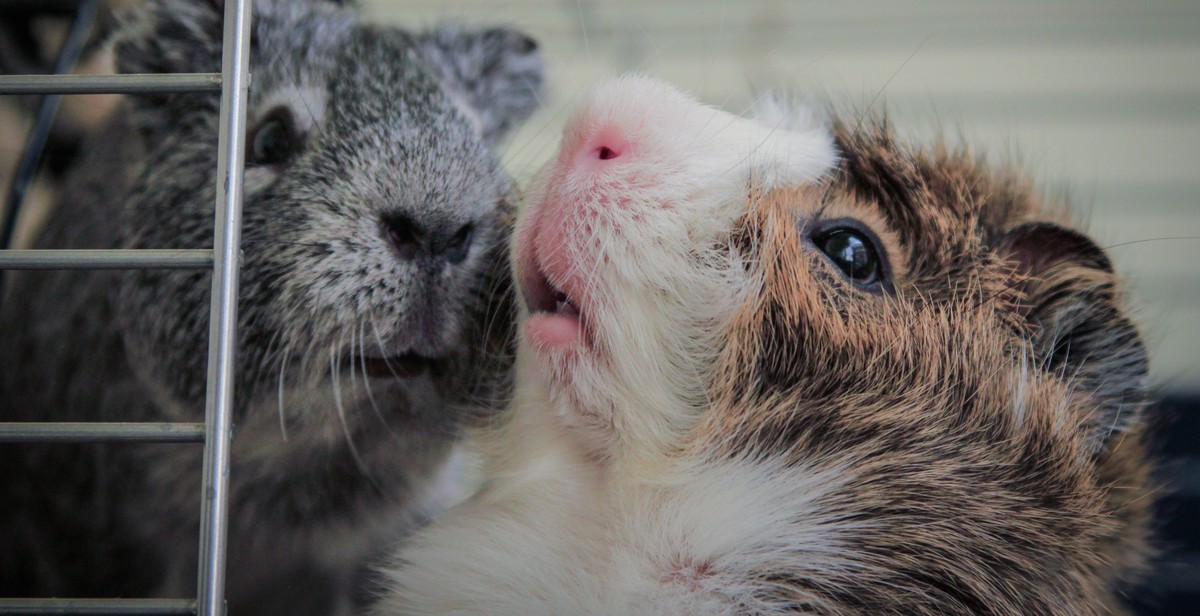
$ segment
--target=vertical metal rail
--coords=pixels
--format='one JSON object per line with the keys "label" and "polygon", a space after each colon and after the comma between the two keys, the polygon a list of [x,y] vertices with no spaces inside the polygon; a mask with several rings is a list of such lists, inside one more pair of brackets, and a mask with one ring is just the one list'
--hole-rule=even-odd
{"label": "vertical metal rail", "polygon": [[224,593],[229,501],[228,492],[235,362],[245,131],[249,77],[251,0],[227,0],[225,4],[222,64],[222,93],[219,123],[217,185],[209,343],[209,364],[206,398],[206,436],[204,456],[197,612],[199,616],[221,616],[225,613]]}

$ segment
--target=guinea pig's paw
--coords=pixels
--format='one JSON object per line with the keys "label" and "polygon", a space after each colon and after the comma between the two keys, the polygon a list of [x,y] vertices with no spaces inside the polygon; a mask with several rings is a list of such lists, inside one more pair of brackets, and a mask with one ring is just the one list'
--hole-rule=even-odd
{"label": "guinea pig's paw", "polygon": [[528,117],[539,105],[544,76],[544,66],[537,41],[523,33],[509,28],[494,28],[474,30],[455,25],[445,25],[422,34],[418,39],[429,60],[444,77],[450,90],[456,93],[486,140],[494,143],[503,137],[515,124]]}

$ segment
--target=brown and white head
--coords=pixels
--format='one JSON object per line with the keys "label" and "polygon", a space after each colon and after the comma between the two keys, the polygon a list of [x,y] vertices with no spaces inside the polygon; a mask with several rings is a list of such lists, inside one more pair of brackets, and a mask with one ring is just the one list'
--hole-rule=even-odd
{"label": "brown and white head", "polygon": [[[477,573],[504,552],[505,533],[518,535],[502,573],[460,581],[503,605],[586,606],[591,613],[995,613],[1090,614],[1121,610],[1115,591],[1145,567],[1151,489],[1141,432],[1147,362],[1138,334],[1125,314],[1111,262],[1092,241],[1049,215],[1024,179],[942,146],[911,148],[896,141],[884,120],[832,119],[824,126],[805,111],[774,104],[752,121],[707,107],[652,79],[626,76],[597,88],[568,121],[560,150],[528,194],[515,237],[514,264],[528,310],[521,332],[517,398],[511,421],[492,448],[493,471],[481,496],[403,556],[419,566],[441,537],[460,545]],[[519,463],[554,448],[577,451],[574,462]],[[588,484],[577,491],[548,487],[558,478]],[[461,539],[471,528],[489,536],[475,542]]]}
{"label": "brown and white head", "polygon": [[700,104],[664,83],[630,76],[595,90],[568,120],[557,157],[545,167],[529,195],[516,232],[513,262],[529,315],[523,330],[524,355],[536,368],[521,373],[544,387],[563,418],[575,426],[600,456],[651,455],[678,447],[708,402],[728,320],[753,283],[746,255],[733,250],[731,232],[743,217],[748,186],[775,187],[810,184],[828,170],[836,158],[828,131],[818,126],[772,126],[728,114]]}

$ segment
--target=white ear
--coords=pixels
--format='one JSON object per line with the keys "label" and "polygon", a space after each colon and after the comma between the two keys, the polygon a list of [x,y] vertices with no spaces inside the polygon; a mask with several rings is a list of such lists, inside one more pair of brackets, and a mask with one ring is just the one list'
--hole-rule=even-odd
{"label": "white ear", "polygon": [[750,141],[746,168],[758,185],[767,190],[783,186],[792,186],[815,180],[832,168],[836,163],[837,156],[830,132],[823,127],[814,123],[814,117],[807,108],[801,108],[793,115],[789,113],[771,121],[764,121],[758,117],[745,121],[754,128],[746,132]]}
{"label": "white ear", "polygon": [[777,87],[775,88],[763,88],[755,92],[755,98],[749,109],[748,116],[767,126],[780,128],[790,131],[803,132],[828,129],[829,120],[817,110],[818,106],[813,104],[812,100],[790,87]]}
{"label": "white ear", "polygon": [[759,92],[745,119],[741,118],[713,137],[737,139],[726,143],[730,153],[743,159],[741,165],[758,186],[766,189],[809,182],[819,178],[836,164],[837,155],[827,123],[807,100],[792,89],[782,88]]}

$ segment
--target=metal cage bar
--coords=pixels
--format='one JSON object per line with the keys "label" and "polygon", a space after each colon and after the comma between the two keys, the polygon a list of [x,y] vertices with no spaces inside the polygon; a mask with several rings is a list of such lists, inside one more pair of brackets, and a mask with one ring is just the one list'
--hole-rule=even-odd
{"label": "metal cage bar", "polygon": [[200,616],[222,616],[225,612],[225,578],[228,506],[229,457],[231,444],[243,184],[245,127],[249,82],[251,0],[227,0],[224,4],[224,31],[221,74],[72,76],[68,75],[0,76],[0,95],[21,94],[139,93],[181,93],[221,91],[218,143],[217,187],[213,250],[0,250],[0,269],[212,269],[208,370],[205,423],[0,423],[0,443],[37,442],[117,442],[204,443],[204,460],[201,496],[201,524],[196,599],[0,599],[0,614],[196,614]]}
{"label": "metal cage bar", "polygon": [[231,445],[240,249],[245,130],[249,81],[251,0],[226,0],[225,4],[222,67],[223,84],[220,108],[214,248],[214,270],[212,281],[206,409],[207,433],[205,443],[197,609],[199,616],[219,616],[224,613],[224,590],[228,510],[229,450]]}
{"label": "metal cage bar", "polygon": [[82,615],[114,615],[128,616],[141,615],[166,616],[195,614],[196,602],[192,600],[153,599],[0,599],[0,614],[25,616],[69,614]]}
{"label": "metal cage bar", "polygon": [[157,250],[153,249],[137,250],[42,250],[10,250],[0,251],[0,269],[50,270],[55,269],[192,269],[209,268],[213,266],[214,254],[212,250],[203,249],[189,250]]}
{"label": "metal cage bar", "polygon": [[222,76],[216,73],[174,74],[69,75],[10,75],[0,76],[0,94],[9,95],[34,94],[119,94],[142,93],[186,93],[220,91],[222,84]]}
{"label": "metal cage bar", "polygon": [[58,423],[22,422],[18,423],[0,423],[0,443],[39,442],[67,442],[82,443],[105,442],[146,442],[169,443],[203,442],[205,437],[205,426],[201,423],[156,423],[150,422],[128,423],[80,423],[64,422]]}

